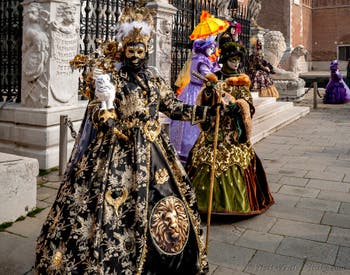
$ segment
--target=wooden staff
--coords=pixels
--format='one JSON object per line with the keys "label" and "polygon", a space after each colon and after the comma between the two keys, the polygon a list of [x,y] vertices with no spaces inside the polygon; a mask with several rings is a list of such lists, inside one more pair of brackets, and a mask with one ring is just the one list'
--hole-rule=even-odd
{"label": "wooden staff", "polygon": [[[206,239],[205,248],[207,255],[208,253],[209,234],[211,219],[212,204],[213,192],[214,182],[215,178],[216,160],[217,151],[218,137],[220,118],[220,105],[217,105],[216,110],[216,116],[215,127],[213,145],[213,157],[211,171],[210,178],[209,201],[207,213],[207,222]],[[197,72],[192,70],[192,74],[207,83],[207,86],[211,84],[208,79],[203,76]],[[220,102],[221,98],[221,94],[222,92],[220,88],[219,91],[216,91],[217,97],[217,102]]]}

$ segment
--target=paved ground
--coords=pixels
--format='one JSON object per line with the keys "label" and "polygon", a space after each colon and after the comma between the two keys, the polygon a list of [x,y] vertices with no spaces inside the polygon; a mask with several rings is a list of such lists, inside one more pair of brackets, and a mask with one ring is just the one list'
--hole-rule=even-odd
{"label": "paved ground", "polygon": [[[311,109],[311,113],[259,142],[255,146],[257,152],[263,162],[276,203],[265,214],[240,220],[232,218],[221,221],[212,220],[210,233],[209,254],[211,274],[218,275],[247,274],[350,274],[350,124],[350,104],[342,105],[324,105],[318,97],[318,109]],[[38,207],[46,209],[34,217],[28,217],[21,221],[15,223],[0,234],[0,274],[34,274],[31,270],[33,263],[36,237],[54,199],[60,181],[56,171],[45,176],[38,177]],[[311,94],[299,104],[313,107]]]}

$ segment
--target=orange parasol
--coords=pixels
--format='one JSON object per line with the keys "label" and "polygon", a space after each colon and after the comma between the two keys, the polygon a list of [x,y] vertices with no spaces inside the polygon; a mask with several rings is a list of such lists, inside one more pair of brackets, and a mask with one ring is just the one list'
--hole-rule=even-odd
{"label": "orange parasol", "polygon": [[208,11],[204,10],[203,10],[200,17],[200,22],[194,29],[191,35],[190,34],[190,39],[193,40],[205,38],[209,37],[211,35],[215,35],[219,33],[223,32],[229,27],[229,23],[226,21],[214,17],[210,15]]}

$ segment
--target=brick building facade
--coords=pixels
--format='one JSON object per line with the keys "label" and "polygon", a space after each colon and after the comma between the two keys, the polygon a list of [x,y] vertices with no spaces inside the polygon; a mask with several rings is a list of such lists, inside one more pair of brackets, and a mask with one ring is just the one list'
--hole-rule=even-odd
{"label": "brick building facade", "polygon": [[328,61],[333,59],[346,60],[350,58],[350,0],[263,0],[261,10],[258,19],[258,24],[267,29],[281,31],[285,38],[287,47],[292,48],[300,44],[304,45],[311,54],[312,61]]}

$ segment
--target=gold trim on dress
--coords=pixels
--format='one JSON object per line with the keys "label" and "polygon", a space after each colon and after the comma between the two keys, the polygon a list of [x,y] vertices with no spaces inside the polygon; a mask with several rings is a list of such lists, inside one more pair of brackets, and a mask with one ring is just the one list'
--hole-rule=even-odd
{"label": "gold trim on dress", "polygon": [[169,175],[168,171],[165,168],[157,170],[155,174],[155,178],[156,184],[161,184],[159,185],[163,184],[168,181],[169,177]]}
{"label": "gold trim on dress", "polygon": [[112,194],[113,192],[112,190],[108,190],[105,195],[105,196],[107,203],[111,205],[114,209],[116,216],[120,216],[119,215],[118,211],[120,206],[125,202],[128,196],[128,192],[126,188],[122,189],[122,195],[118,197],[114,198],[113,198]]}
{"label": "gold trim on dress", "polygon": [[154,120],[148,120],[143,127],[143,132],[145,137],[151,142],[152,142],[157,138],[161,131],[161,126],[159,122],[160,121]]}
{"label": "gold trim on dress", "polygon": [[61,251],[57,251],[53,254],[52,259],[52,263],[57,271],[58,267],[59,268],[62,262],[63,257],[63,253]]}

